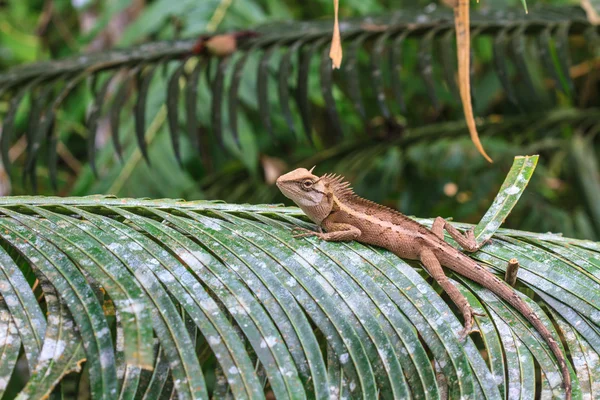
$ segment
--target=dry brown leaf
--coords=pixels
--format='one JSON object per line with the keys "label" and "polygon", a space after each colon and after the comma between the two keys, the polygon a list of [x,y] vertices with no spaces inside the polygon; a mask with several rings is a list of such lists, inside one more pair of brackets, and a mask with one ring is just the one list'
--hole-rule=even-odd
{"label": "dry brown leaf", "polygon": [[581,0],[580,3],[581,6],[585,11],[589,22],[594,25],[599,25],[600,23],[600,16],[595,8],[592,3],[592,0]]}
{"label": "dry brown leaf", "polygon": [[339,69],[341,65],[343,55],[342,50],[340,32],[338,18],[339,0],[333,0],[334,8],[334,24],[333,33],[329,55],[332,61],[332,69]]}
{"label": "dry brown leaf", "polygon": [[458,0],[457,6],[454,8],[458,63],[458,73],[460,93],[462,103],[465,117],[471,138],[477,149],[487,161],[493,162],[483,148],[479,138],[474,118],[471,98],[470,75],[470,39],[469,0]]}
{"label": "dry brown leaf", "polygon": [[267,184],[271,185],[275,184],[277,178],[290,169],[286,162],[279,158],[267,156],[268,155],[261,155],[260,160],[263,168],[265,181]]}
{"label": "dry brown leaf", "polygon": [[219,34],[211,37],[205,41],[204,46],[208,51],[209,53],[218,57],[224,57],[232,54],[236,51],[237,47],[237,37],[233,34]]}

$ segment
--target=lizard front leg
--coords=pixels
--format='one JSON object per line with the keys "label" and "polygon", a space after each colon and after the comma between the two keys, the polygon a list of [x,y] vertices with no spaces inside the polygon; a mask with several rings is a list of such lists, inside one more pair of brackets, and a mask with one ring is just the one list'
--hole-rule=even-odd
{"label": "lizard front leg", "polygon": [[474,252],[478,250],[484,244],[477,244],[474,235],[473,230],[468,230],[464,234],[459,231],[453,226],[441,217],[437,217],[434,221],[432,226],[431,231],[442,240],[444,239],[443,230],[444,228],[450,235],[465,251],[470,252]]}
{"label": "lizard front leg", "polygon": [[427,248],[423,248],[420,253],[420,259],[426,269],[429,273],[449,296],[460,310],[464,319],[464,329],[459,333],[459,337],[462,341],[472,330],[473,324],[473,316],[479,314],[475,312],[466,299],[456,286],[449,281],[442,268],[439,261],[433,252]]}
{"label": "lizard front leg", "polygon": [[360,229],[350,224],[340,223],[335,222],[328,217],[323,221],[321,225],[328,232],[316,232],[307,230],[300,234],[294,235],[294,238],[310,236],[316,236],[323,240],[330,241],[349,241],[356,240],[360,237],[361,233]]}

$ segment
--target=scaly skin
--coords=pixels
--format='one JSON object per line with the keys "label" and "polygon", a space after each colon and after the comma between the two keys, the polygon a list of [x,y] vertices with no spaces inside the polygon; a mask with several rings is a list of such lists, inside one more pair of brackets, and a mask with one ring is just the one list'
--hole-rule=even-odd
{"label": "scaly skin", "polygon": [[463,234],[440,217],[435,220],[431,230],[396,211],[357,196],[340,177],[328,174],[321,177],[313,175],[311,170],[300,168],[279,177],[276,183],[284,195],[296,203],[324,232],[316,232],[302,229],[295,237],[316,236],[327,241],[356,241],[385,248],[402,258],[420,260],[425,268],[440,285],[461,311],[464,318],[464,329],[459,333],[462,340],[472,331],[474,311],[461,293],[448,279],[442,270],[444,266],[480,284],[506,301],[518,311],[532,324],[549,346],[558,361],[562,374],[567,399],[571,400],[571,382],[566,360],[557,342],[532,309],[522,300],[514,289],[487,270],[443,240],[444,228],[465,251],[477,251],[479,247],[476,242],[472,231]]}

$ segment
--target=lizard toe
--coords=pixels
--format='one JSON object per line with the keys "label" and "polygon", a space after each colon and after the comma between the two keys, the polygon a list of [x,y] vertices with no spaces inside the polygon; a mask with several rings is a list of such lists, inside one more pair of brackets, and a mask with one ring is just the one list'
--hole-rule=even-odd
{"label": "lizard toe", "polygon": [[464,321],[465,320],[463,329],[459,333],[459,338],[462,342],[469,334],[475,332],[479,332],[478,328],[473,326],[474,320],[474,316],[487,316],[487,314],[482,313],[475,311],[470,305],[463,312]]}
{"label": "lizard toe", "polygon": [[321,233],[300,227],[294,227],[292,230],[292,237],[295,238],[302,238],[312,236],[317,236],[321,235]]}
{"label": "lizard toe", "polygon": [[300,233],[292,235],[293,238],[301,238],[313,236],[317,236],[320,234],[316,232],[302,232],[304,233]]}
{"label": "lizard toe", "polygon": [[475,240],[474,229],[472,228],[465,232],[465,236],[469,239]]}
{"label": "lizard toe", "polygon": [[470,334],[471,330],[471,328],[466,326],[459,332],[459,339],[460,341],[464,341],[469,334]]}
{"label": "lizard toe", "polygon": [[296,235],[292,235],[293,238],[295,239],[299,239],[305,237],[313,236],[317,236],[319,234],[316,232],[308,233],[308,232],[306,233],[300,233]]}
{"label": "lizard toe", "polygon": [[297,227],[293,227],[291,231],[292,235],[302,234],[309,233],[313,233],[315,232],[308,229],[296,226]]}

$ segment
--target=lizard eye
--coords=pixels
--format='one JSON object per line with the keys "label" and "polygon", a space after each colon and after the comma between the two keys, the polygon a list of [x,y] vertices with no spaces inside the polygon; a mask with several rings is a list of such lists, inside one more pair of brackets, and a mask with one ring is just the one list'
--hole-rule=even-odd
{"label": "lizard eye", "polygon": [[303,180],[302,186],[303,184],[304,188],[310,188],[313,184],[312,180],[308,179],[304,181]]}

